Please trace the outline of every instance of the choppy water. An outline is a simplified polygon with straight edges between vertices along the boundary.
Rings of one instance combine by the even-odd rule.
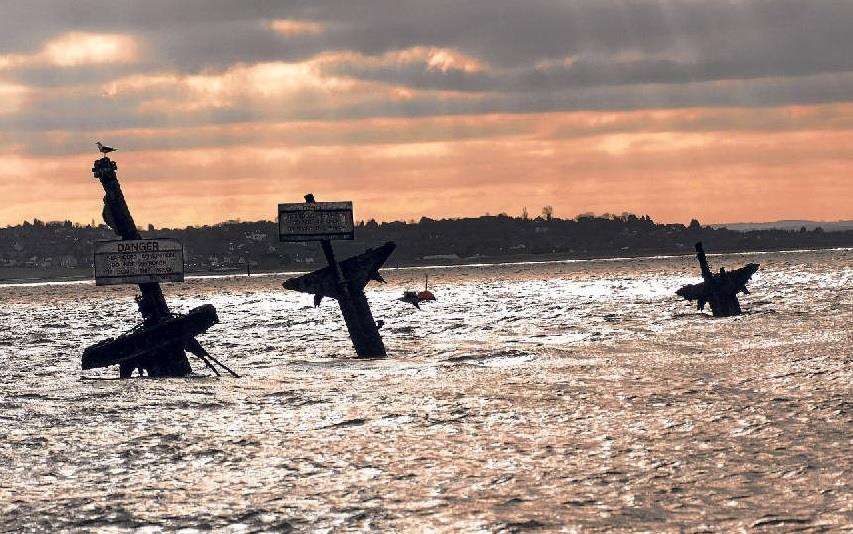
[[[853,526],[851,402],[853,364],[853,250],[712,256],[712,268],[754,261],[763,264],[742,301],[746,316],[715,321],[672,294],[681,284],[697,280],[696,260],[690,257],[384,271],[389,283],[367,291],[392,357],[382,361],[355,361],[334,300],[313,309],[310,296],[282,291],[279,276],[196,279],[164,288],[176,312],[207,302],[215,304],[222,322],[200,339],[207,349],[243,374],[243,378],[104,381],[82,381],[79,366],[83,348],[108,335],[116,335],[137,323],[132,287],[97,288],[88,283],[1,286],[0,299],[0,529],[8,531],[213,529],[239,532],[326,529],[513,531],[527,528],[632,530],[839,529]],[[427,271],[439,301],[420,312],[394,299],[406,288],[417,289]],[[115,368],[86,376],[116,376]]]

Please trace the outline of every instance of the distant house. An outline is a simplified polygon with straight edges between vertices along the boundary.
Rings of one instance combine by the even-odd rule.
[[[244,235],[245,239],[256,242],[262,242],[267,240],[268,234],[261,232],[248,232]]]
[[[59,257],[59,263],[61,267],[66,268],[76,268],[78,265],[78,261],[74,256],[68,255],[63,256]]]

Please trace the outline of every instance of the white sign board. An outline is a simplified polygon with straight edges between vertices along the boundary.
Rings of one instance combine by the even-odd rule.
[[[138,284],[143,283],[180,282],[184,280],[184,262],[182,245],[177,239],[163,238],[157,239],[100,241],[96,243],[94,259],[96,285]]]
[[[279,241],[352,240],[354,236],[353,207],[351,201],[340,202],[296,203],[279,204]]]

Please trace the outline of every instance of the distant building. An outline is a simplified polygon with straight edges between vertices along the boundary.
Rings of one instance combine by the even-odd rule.
[[[262,232],[251,232],[244,234],[245,239],[256,242],[262,242],[267,240],[267,234]]]
[[[68,255],[64,255],[59,258],[59,263],[61,267],[68,268],[76,268],[78,265],[78,261],[74,256]]]

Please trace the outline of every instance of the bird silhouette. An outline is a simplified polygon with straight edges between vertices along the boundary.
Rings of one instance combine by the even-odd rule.
[[[99,140],[97,143],[96,143],[100,152],[105,155],[109,153],[110,152],[118,150],[112,147],[103,145]]]

